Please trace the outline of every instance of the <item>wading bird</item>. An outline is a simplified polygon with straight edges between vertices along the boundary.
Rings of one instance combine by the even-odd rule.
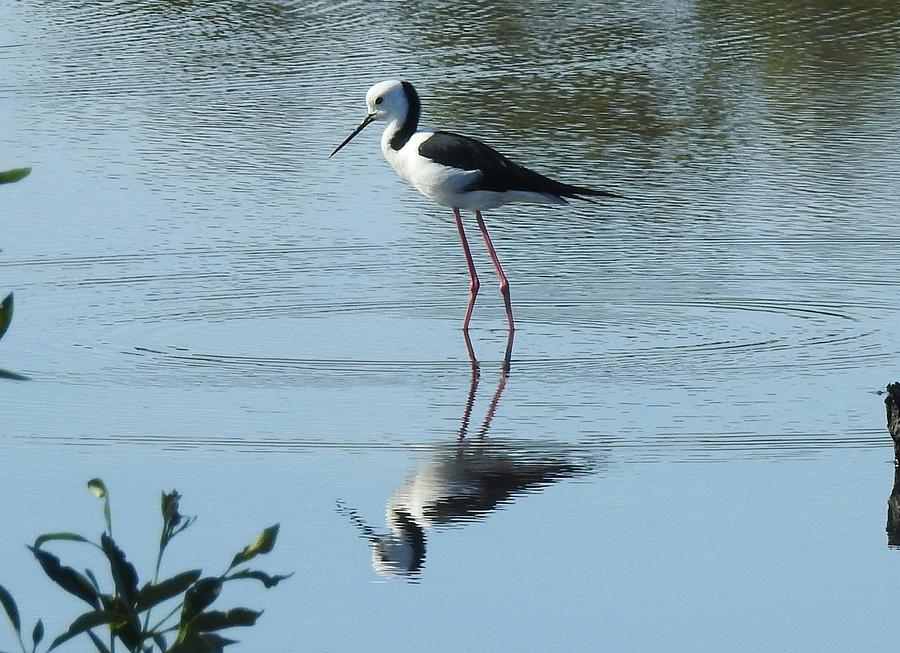
[[[556,181],[515,163],[492,148],[475,139],[444,131],[422,131],[418,129],[422,104],[414,87],[407,81],[388,80],[373,85],[366,94],[367,114],[362,122],[329,156],[334,155],[374,120],[387,122],[380,143],[385,157],[397,174],[430,199],[453,210],[470,278],[470,295],[462,327],[463,331],[467,331],[480,285],[462,223],[460,209],[473,210],[478,224],[498,276],[510,334],[514,331],[509,285],[480,212],[514,202],[568,204],[567,199],[587,199],[583,196],[623,197],[614,193],[571,185]]]

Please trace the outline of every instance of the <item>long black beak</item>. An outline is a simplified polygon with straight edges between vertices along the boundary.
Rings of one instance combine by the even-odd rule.
[[[332,157],[348,143],[367,126],[373,121],[375,120],[376,114],[372,113],[367,115],[360,125],[330,154],[329,158]]]

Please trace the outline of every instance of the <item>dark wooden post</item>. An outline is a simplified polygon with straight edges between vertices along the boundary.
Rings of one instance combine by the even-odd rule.
[[[886,528],[888,536],[888,543],[891,547],[900,545],[900,383],[893,383],[888,385],[885,400],[887,419],[887,426],[894,445],[894,482],[891,494],[888,500],[887,523]]]

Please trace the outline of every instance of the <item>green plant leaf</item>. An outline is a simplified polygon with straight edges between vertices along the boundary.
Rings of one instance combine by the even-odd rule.
[[[11,594],[0,584],[0,604],[2,604],[13,627],[17,634],[21,634],[21,621],[17,605]]]
[[[22,168],[16,168],[0,172],[0,184],[11,183],[18,181],[29,175],[31,171],[31,167],[24,167]]]
[[[14,300],[13,293],[9,293],[0,304],[0,337],[1,339],[8,329],[12,321]]]
[[[132,606],[137,592],[139,579],[134,566],[128,562],[124,553],[116,544],[112,537],[104,533],[101,537],[101,546],[110,564],[111,573],[118,593],[128,606]]]
[[[100,609],[100,601],[99,596],[91,582],[84,576],[70,567],[62,565],[56,556],[36,547],[27,547],[37,559],[46,574],[61,587],[68,592],[82,599],[96,609]]]
[[[199,614],[191,624],[190,629],[197,632],[205,632],[219,630],[232,627],[244,627],[253,626],[262,613],[246,608],[233,608],[226,612],[218,611],[212,611]]]
[[[215,577],[207,577],[199,580],[186,592],[180,622],[179,629],[183,632],[190,623],[207,607],[215,601],[221,591],[222,585],[222,579]]]
[[[63,643],[76,636],[95,627],[105,624],[111,624],[121,620],[121,615],[117,612],[105,610],[96,610],[81,615],[72,622],[66,632],[57,637],[52,643],[48,650],[48,652],[56,648]]]
[[[222,653],[225,646],[236,643],[236,640],[227,639],[214,633],[198,633],[192,632],[169,649],[168,653]]]
[[[255,540],[234,556],[233,560],[229,568],[233,568],[240,564],[249,560],[260,554],[268,554],[274,547],[278,533],[280,524],[276,524],[263,530]]]
[[[101,594],[101,589],[96,577],[93,572],[89,569],[85,569],[85,574],[89,579],[92,584],[98,595]]]
[[[228,576],[225,580],[240,579],[251,579],[260,581],[266,588],[270,588],[276,586],[282,581],[292,577],[293,573],[285,575],[270,575],[258,570],[240,570]]]
[[[44,635],[44,626],[42,620],[38,619],[36,623],[32,632],[32,639],[34,646],[35,651],[37,646],[43,639]]]
[[[111,653],[110,649],[106,645],[96,634],[89,630],[86,634],[92,641],[99,652],[100,653]]]
[[[180,573],[173,577],[157,583],[148,583],[140,589],[135,600],[135,610],[140,612],[157,605],[184,592],[199,579],[202,570],[196,569]]]
[[[49,541],[70,541],[87,543],[91,543],[89,540],[78,534],[69,532],[55,532],[41,535],[36,539],[33,546],[39,548],[45,543]]]

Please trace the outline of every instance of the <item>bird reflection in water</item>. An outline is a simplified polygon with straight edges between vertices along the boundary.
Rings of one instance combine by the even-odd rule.
[[[373,568],[378,572],[417,579],[426,559],[427,531],[485,519],[490,513],[524,493],[535,492],[556,482],[594,471],[595,464],[583,454],[580,460],[572,447],[531,441],[489,439],[487,435],[509,375],[512,338],[510,334],[497,385],[477,434],[469,436],[469,425],[480,377],[480,369],[467,334],[466,342],[472,364],[470,385],[457,438],[454,442],[438,447],[429,461],[419,467],[395,490],[387,502],[385,513],[389,533],[380,533],[367,524],[357,511],[339,501],[337,510],[355,525],[371,547]]]

